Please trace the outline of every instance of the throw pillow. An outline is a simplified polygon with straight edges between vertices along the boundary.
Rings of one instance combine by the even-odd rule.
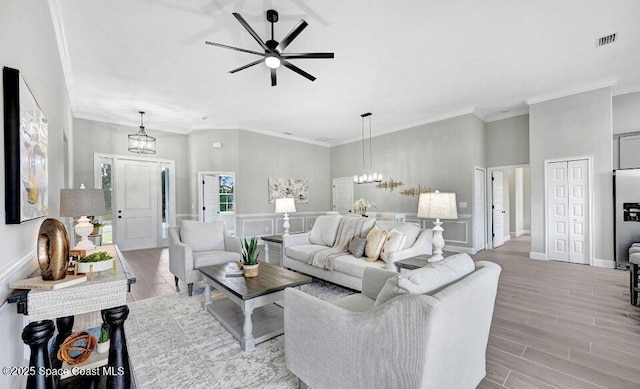
[[[368,218],[368,220],[365,220],[363,224],[360,236],[362,238],[366,238],[368,234],[376,223],[376,219],[374,218]]]
[[[374,308],[386,302],[399,295],[408,293],[406,290],[401,288],[398,283],[399,276],[395,276],[388,279],[383,287],[379,293],[374,304]]]
[[[224,234],[224,222],[214,222],[204,223],[193,220],[182,220],[180,226],[180,238],[181,242],[191,247],[193,251],[225,251]]]
[[[467,275],[475,270],[475,264],[469,255],[465,253],[461,253],[446,258],[441,261],[430,264],[422,268],[414,270],[401,274],[398,282],[400,287],[413,294],[429,294]]]
[[[354,257],[359,258],[363,256],[364,254],[365,249],[366,245],[366,240],[362,238],[358,237],[354,237],[350,242],[348,248],[349,251]]]
[[[475,270],[475,265],[472,259],[466,254],[462,253],[448,257],[443,260],[418,269],[413,270],[403,273],[398,276],[388,279],[378,295],[375,302],[374,307],[381,305],[399,295],[410,293],[411,294],[431,294],[452,283],[464,277]]]
[[[374,226],[371,230],[367,235],[366,242],[365,251],[366,261],[373,262],[379,259],[380,253],[385,242],[387,238],[387,231],[378,228]]]
[[[390,254],[401,250],[404,248],[404,244],[406,240],[407,235],[393,228],[389,233],[389,237],[385,242],[382,248],[380,255],[381,259],[386,262]]]
[[[341,217],[340,215],[323,215],[318,217],[317,217],[310,233],[309,239],[312,244],[332,247],[335,241]]]

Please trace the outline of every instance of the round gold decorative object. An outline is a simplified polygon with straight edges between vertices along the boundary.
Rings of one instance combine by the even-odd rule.
[[[69,237],[65,227],[59,220],[50,218],[44,221],[40,227],[38,235],[37,250],[37,256],[43,280],[60,280],[66,277],[69,259]]]

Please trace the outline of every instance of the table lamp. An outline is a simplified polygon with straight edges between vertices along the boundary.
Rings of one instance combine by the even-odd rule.
[[[82,238],[73,249],[78,250],[95,250],[95,245],[87,238],[93,230],[93,225],[87,217],[89,215],[103,215],[106,211],[103,191],[100,189],[86,189],[82,183],[80,189],[61,189],[60,198],[60,215],[68,217],[79,217],[77,223],[74,227],[75,233]]]
[[[421,193],[419,199],[417,217],[420,218],[437,219],[433,222],[433,255],[428,262],[436,262],[443,259],[443,249],[445,245],[443,235],[443,231],[441,219],[457,219],[456,193],[440,193],[437,189],[435,192]]]
[[[284,213],[283,223],[284,233],[283,235],[289,235],[289,230],[290,226],[288,214],[289,212],[294,213],[296,212],[295,203],[294,198],[280,198],[275,200],[275,213]]]

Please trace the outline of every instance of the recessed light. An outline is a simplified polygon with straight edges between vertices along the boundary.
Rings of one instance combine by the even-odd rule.
[[[208,116],[202,116],[201,119],[203,120],[207,120],[208,118]]]

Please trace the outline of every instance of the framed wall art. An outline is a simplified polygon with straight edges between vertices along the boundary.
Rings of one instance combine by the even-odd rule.
[[[293,197],[296,203],[308,203],[308,180],[292,179],[269,178],[268,181],[269,202],[274,203],[277,198]]]
[[[5,189],[5,202],[6,224],[18,224],[48,215],[48,169],[47,165],[48,121],[19,71],[15,69],[4,67],[3,72],[4,120]]]

